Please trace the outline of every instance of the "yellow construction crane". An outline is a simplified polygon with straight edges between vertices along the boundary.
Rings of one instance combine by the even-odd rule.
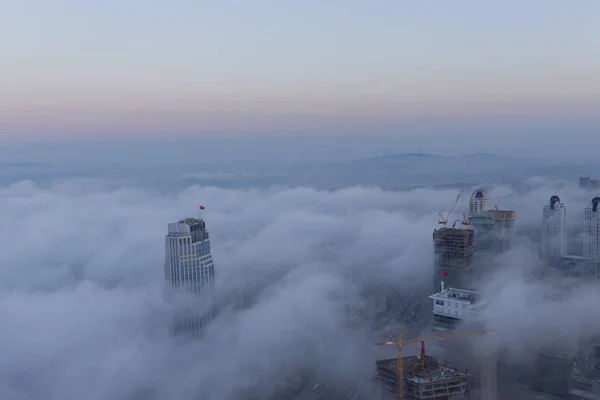
[[[445,229],[447,227],[448,219],[455,208],[461,195],[459,192],[452,206],[445,217],[440,213],[442,212],[438,213],[439,218],[438,219],[438,223],[442,225]]]
[[[481,334],[495,331],[492,329],[486,329],[484,330],[466,331],[440,335],[431,337],[417,338],[403,340],[402,333],[400,333],[397,342],[391,341],[380,342],[375,344],[376,347],[391,345],[397,346],[397,351],[398,355],[397,362],[397,400],[405,400],[404,391],[404,377],[403,354],[403,348],[404,344],[451,338]],[[424,365],[424,347],[422,343],[421,361]]]
[[[468,219],[465,214],[464,212],[463,215],[463,219],[461,220],[459,219],[455,220],[452,226],[453,230],[458,222],[459,223],[465,227],[465,230],[468,230],[470,227],[470,223]]]
[[[465,228],[466,230],[470,229],[470,224],[469,220],[465,214],[464,212],[463,215],[463,221],[462,219],[461,223]]]

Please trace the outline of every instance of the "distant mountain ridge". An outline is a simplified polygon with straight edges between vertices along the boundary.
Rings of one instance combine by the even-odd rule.
[[[438,155],[418,152],[412,153],[392,154],[357,160],[324,162],[317,165],[297,167],[288,171],[293,182],[299,184],[330,185],[334,183],[340,185],[436,185],[465,182],[499,182],[512,183],[523,180],[523,177],[540,175],[547,171],[550,165],[542,161],[510,157],[492,153],[472,153],[456,156]]]
[[[516,159],[513,157],[506,156],[493,153],[479,152],[453,156],[442,155],[427,153],[423,153],[419,152],[415,153],[410,152],[408,153],[390,154],[382,156],[378,156],[367,159],[400,158],[423,158],[432,159],[434,158],[443,159],[470,158],[474,158],[485,157],[499,159]]]
[[[420,157],[438,157],[438,155],[436,155],[425,153],[420,152],[416,153],[403,153],[396,155],[399,156],[403,156]],[[393,156],[392,154],[391,156]]]
[[[18,166],[16,167],[23,166],[38,166],[43,165],[42,163],[30,162],[1,162],[0,160],[0,167],[3,166]]]

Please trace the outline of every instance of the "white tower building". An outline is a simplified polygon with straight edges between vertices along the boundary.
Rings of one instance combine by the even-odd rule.
[[[481,189],[479,189],[474,191],[471,197],[469,205],[469,217],[487,212],[489,209],[489,200]]]
[[[214,292],[214,282],[215,278],[214,263],[211,255],[209,234],[203,219],[197,218],[186,218],[178,222],[169,224],[165,244],[166,248],[164,270],[168,296],[174,307],[174,312],[172,330],[176,333],[199,333],[211,321]]]
[[[590,206],[586,207],[584,211],[584,221],[583,244],[584,242],[583,255],[584,259],[591,263],[593,269],[596,277],[600,278],[600,197],[595,197],[592,201]]]
[[[543,206],[543,220],[542,243],[542,250],[545,257],[552,260],[559,260],[567,254],[566,205],[562,204],[559,197],[555,195],[550,198],[547,205]]]

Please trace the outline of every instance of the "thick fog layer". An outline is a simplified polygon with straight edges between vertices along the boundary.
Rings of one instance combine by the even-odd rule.
[[[375,357],[393,356],[394,351],[376,351],[371,344],[383,334],[371,325],[373,316],[382,306],[367,295],[369,288],[386,286],[405,291],[428,283],[433,275],[432,230],[437,227],[437,212],[450,207],[458,191],[417,190],[405,192],[386,192],[375,189],[354,188],[338,191],[316,191],[308,188],[242,191],[195,187],[167,195],[139,189],[110,189],[101,181],[70,181],[42,188],[25,181],[0,190],[0,295],[0,342],[4,351],[0,363],[0,398],[5,399],[205,399],[262,398],[276,391],[279,380],[303,374],[337,379],[368,380],[373,372]],[[595,286],[562,288],[563,296],[548,296],[556,286],[552,281],[537,283],[529,274],[538,263],[534,241],[518,237],[516,249],[500,257],[500,268],[485,289],[491,303],[485,316],[488,325],[501,331],[488,345],[505,344],[514,348],[538,341],[564,340],[598,328],[600,295]],[[202,339],[188,343],[176,342],[165,333],[165,316],[169,311],[162,298],[164,237],[168,223],[197,213],[199,203],[207,208],[202,212],[210,231],[217,276],[218,314]],[[540,232],[541,207],[560,189],[534,179],[525,194],[516,195],[507,187],[492,188],[489,196],[506,196],[493,201],[502,208],[516,209],[519,232]],[[569,218],[574,218],[591,199],[589,194],[565,187],[558,193],[569,208]],[[456,215],[467,210],[468,192],[458,204]]]

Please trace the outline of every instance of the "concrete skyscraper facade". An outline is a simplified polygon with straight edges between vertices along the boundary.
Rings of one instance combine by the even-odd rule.
[[[475,231],[474,249],[484,251],[494,251],[499,252],[508,250],[512,245],[514,233],[514,222],[516,218],[515,212],[510,210],[489,209],[490,204],[490,200],[481,189],[473,191],[469,204],[469,215],[468,217],[471,228]]]
[[[442,280],[447,287],[462,289],[471,289],[473,285],[474,272],[473,267],[473,249],[474,233],[472,229],[459,229],[443,227],[444,228],[434,230],[433,234],[434,252],[434,277],[433,281],[434,285],[432,294],[440,291]]]
[[[595,197],[589,206],[585,208],[584,213],[583,252],[583,258],[589,263],[592,270],[596,277],[600,279],[600,197]]]
[[[567,255],[567,240],[566,207],[557,195],[553,195],[549,200],[548,204],[543,207],[542,251],[543,255],[547,260],[559,262],[563,257]]]
[[[165,243],[165,257],[164,270],[168,297],[174,309],[174,313],[171,328],[174,333],[188,333],[195,334],[200,333],[211,320],[214,295],[215,270],[211,253],[209,233],[202,218],[186,218],[174,223],[169,223]]]

